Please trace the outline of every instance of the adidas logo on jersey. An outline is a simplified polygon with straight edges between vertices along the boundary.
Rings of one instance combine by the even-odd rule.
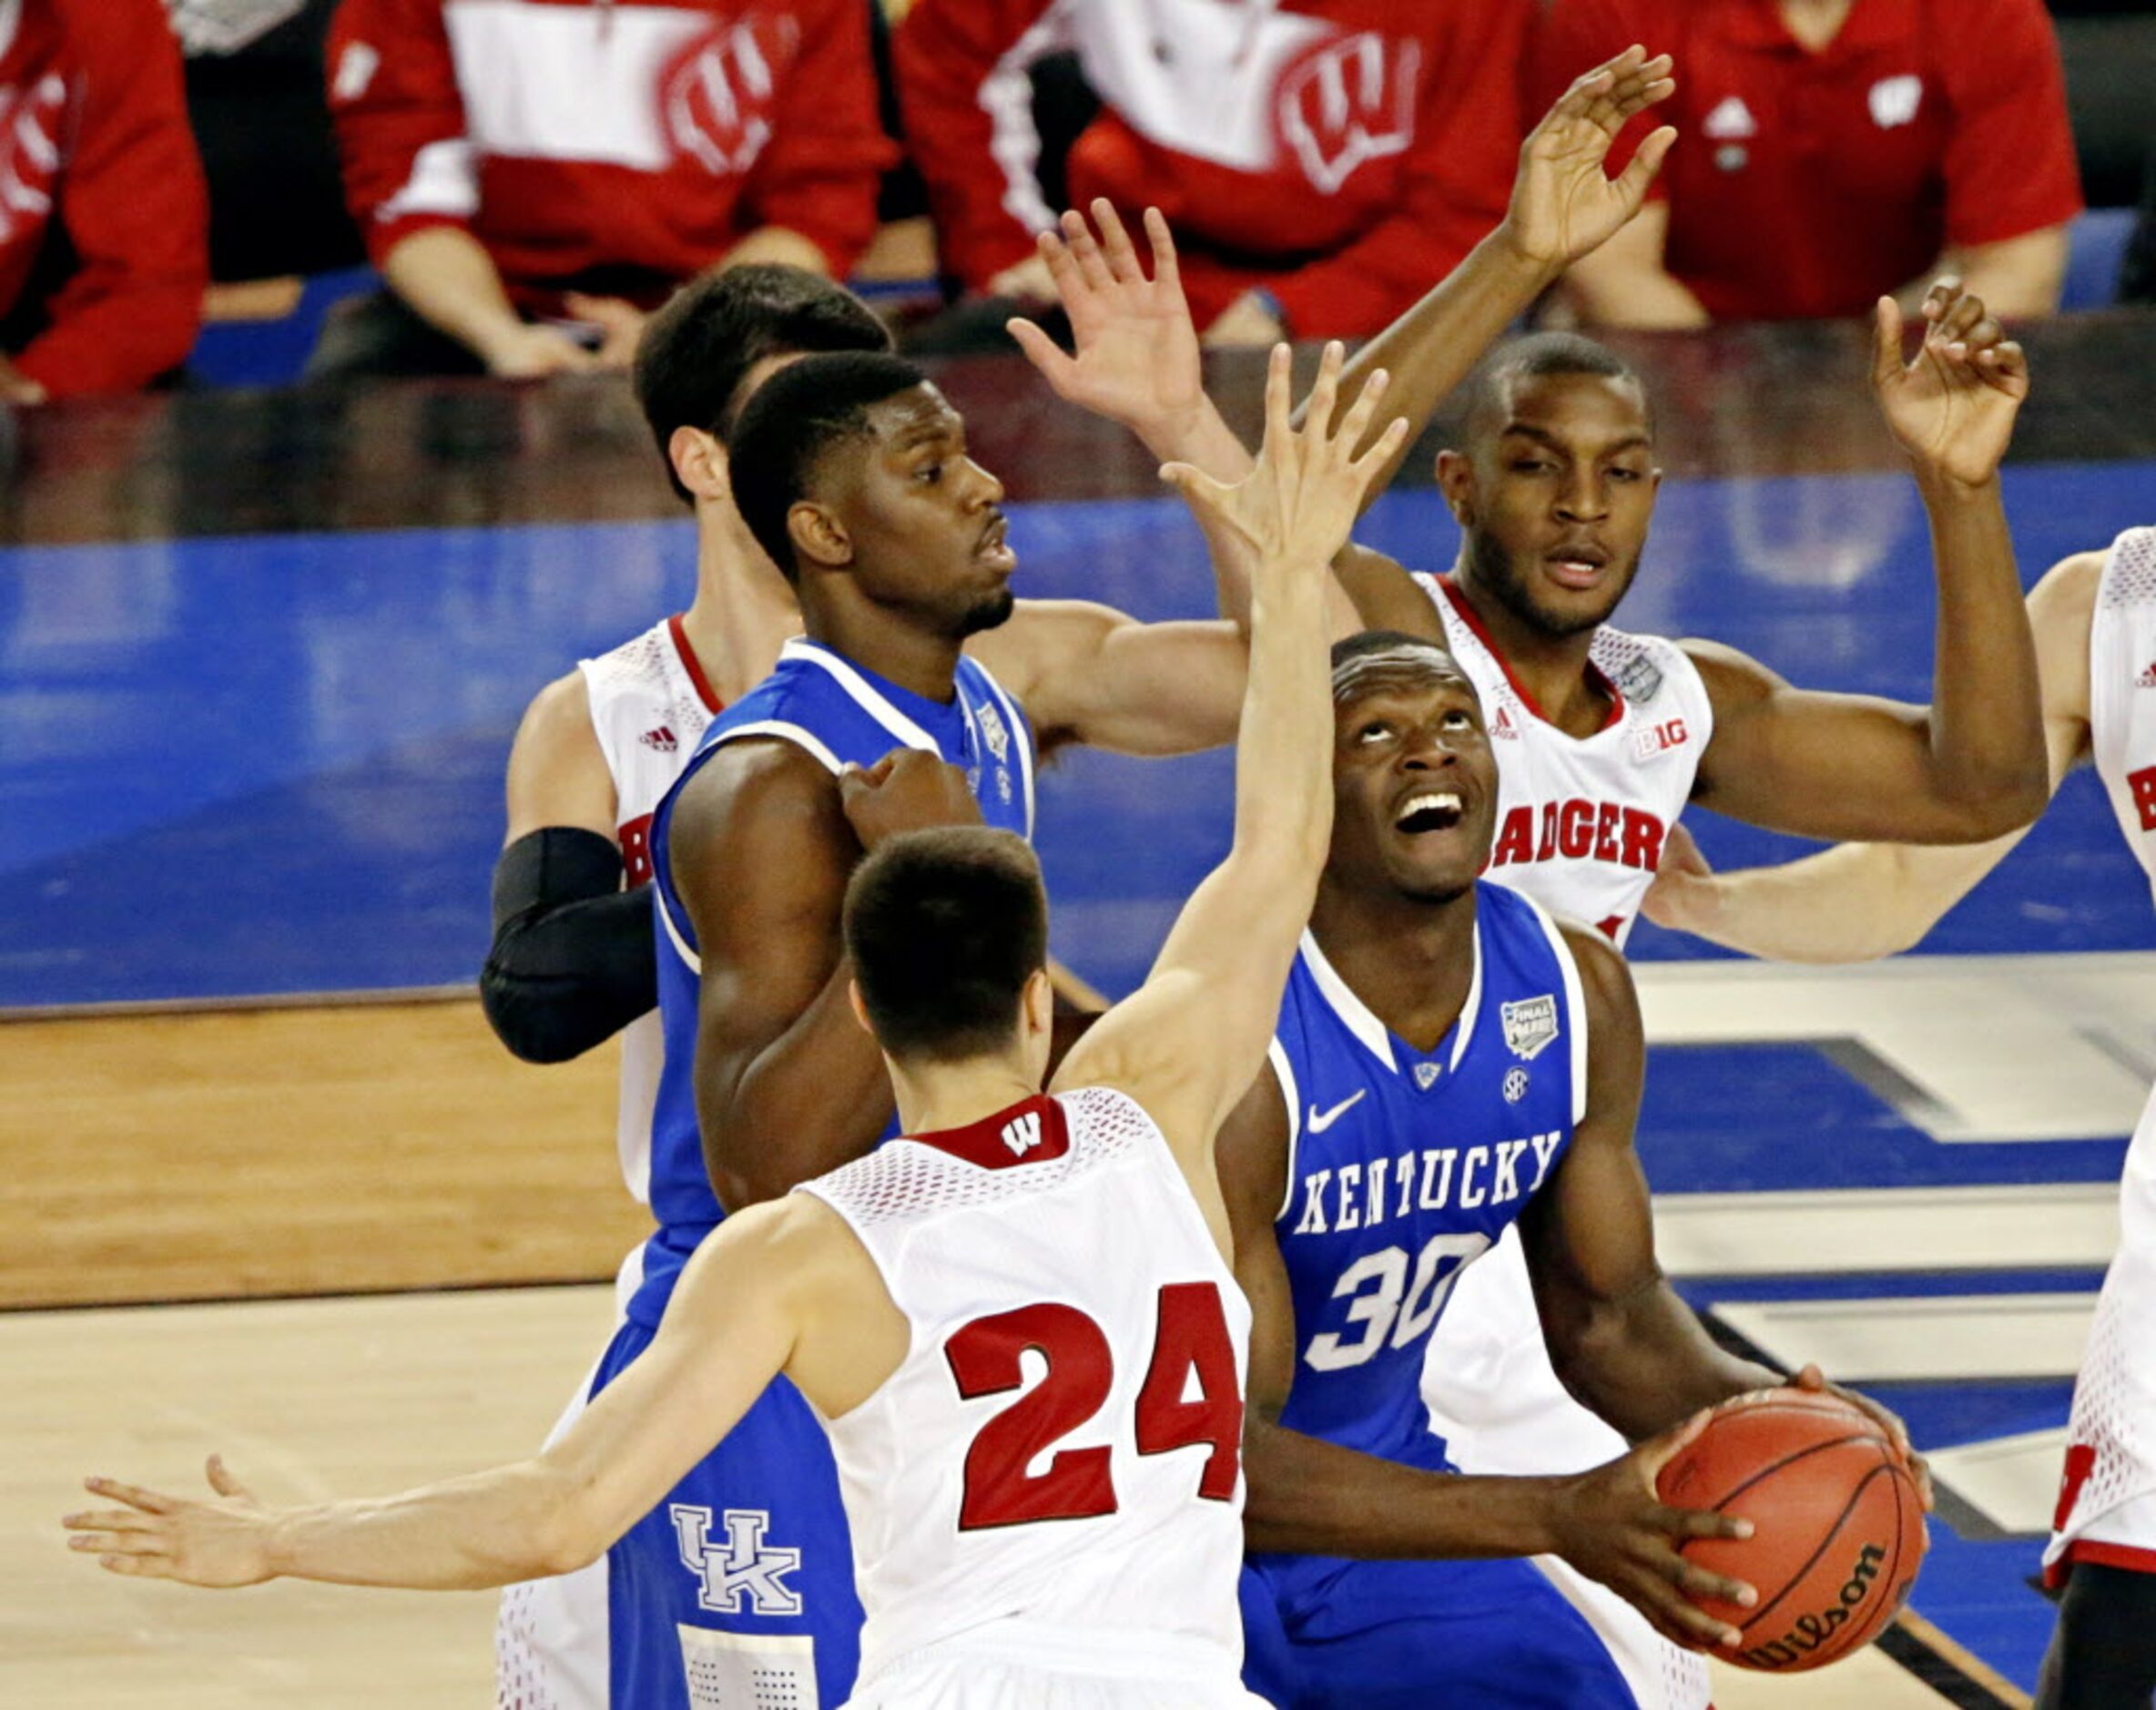
[[[2136,679],[2136,687],[2145,688],[2156,687],[2156,662],[2145,667]]]
[[[663,753],[672,753],[676,751],[678,747],[677,738],[668,726],[663,725],[644,733],[638,739],[643,745]]]
[[[1706,137],[1718,140],[1734,140],[1749,138],[1757,134],[1757,124],[1746,105],[1739,96],[1730,95],[1711,110],[1702,123],[1702,130]]]
[[[1519,723],[1512,718],[1509,706],[1501,701],[1498,706],[1495,717],[1490,722],[1489,733],[1493,738],[1517,740],[1520,735]]]

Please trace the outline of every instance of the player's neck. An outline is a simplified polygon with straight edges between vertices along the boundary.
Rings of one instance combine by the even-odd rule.
[[[1041,1093],[1038,1078],[1029,1075],[1024,1064],[1010,1057],[997,1056],[945,1064],[923,1063],[909,1066],[892,1061],[890,1066],[901,1131],[909,1135],[938,1133],[970,1126]]]
[[[1451,585],[1471,609],[1480,629],[1513,681],[1524,690],[1543,720],[1575,738],[1585,738],[1601,729],[1608,718],[1611,700],[1597,674],[1589,670],[1594,629],[1558,636],[1536,626],[1478,581],[1464,552],[1451,573]]]
[[[1474,889],[1439,903],[1404,897],[1396,891],[1368,892],[1347,890],[1328,877],[1320,884],[1310,929],[1328,963],[1368,1008],[1418,1052],[1432,1050],[1458,1018],[1472,983],[1474,969],[1476,900]]]
[[[926,628],[910,614],[840,595],[837,597],[813,597],[803,602],[804,626],[808,637],[894,685],[929,700],[948,705],[956,696],[956,672],[963,642]]]
[[[796,595],[730,508],[700,505],[697,520],[697,576],[696,595],[682,619],[682,627],[707,681],[723,704],[732,705],[771,673],[784,642],[801,632],[802,622]]]

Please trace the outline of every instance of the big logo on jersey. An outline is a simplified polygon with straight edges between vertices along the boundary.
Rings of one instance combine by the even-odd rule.
[[[27,89],[0,87],[0,241],[12,238],[18,230],[42,225],[51,210],[51,189],[63,161],[59,142],[67,88],[63,77],[50,74]]]
[[[771,111],[777,86],[799,48],[799,26],[790,16],[749,18],[720,25],[692,42],[669,66],[662,77],[660,107],[667,139],[677,153],[694,159],[716,177],[744,175],[758,158],[772,135]]]
[[[1356,170],[1370,160],[1402,153],[1412,145],[1421,66],[1421,46],[1413,40],[1394,40],[1374,32],[1361,32],[1324,45],[1292,66],[1279,83],[1276,109],[1280,135],[1313,185],[1325,195],[1336,194]]]

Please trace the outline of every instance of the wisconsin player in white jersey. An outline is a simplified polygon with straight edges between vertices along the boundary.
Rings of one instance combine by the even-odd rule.
[[[1179,917],[1145,984],[1080,1041],[1042,1097],[1051,1037],[1044,894],[1032,851],[1012,833],[961,827],[899,836],[864,861],[849,881],[843,921],[855,1010],[884,1052],[908,1138],[725,1222],[690,1260],[653,1345],[536,1459],[385,1499],[270,1510],[211,1459],[214,1501],[188,1501],[97,1478],[88,1487],[126,1507],[68,1516],[75,1544],[113,1572],[226,1587],[281,1575],[428,1589],[494,1583],[588,1562],[646,1511],[782,1372],[825,1419],[840,1471],[868,1620],[857,1705],[1242,1706],[1239,1613],[1242,1396],[1250,1316],[1233,1278],[1227,1218],[1211,1155],[1215,1131],[1264,1061],[1281,987],[1326,855],[1331,814],[1325,566],[1400,428],[1352,459],[1379,389],[1372,385],[1337,433],[1288,427],[1286,347],[1273,358],[1266,450],[1252,480],[1223,490],[1185,466],[1175,470],[1222,549],[1255,559],[1250,667],[1241,724],[1234,847]],[[859,772],[846,780],[849,816],[886,784]],[[1323,403],[1339,372],[1336,345],[1318,382]]]
[[[2120,1247],[2107,1275],[2075,1395],[2056,1529],[2045,1556],[2047,1578],[2066,1591],[2037,1700],[2044,1710],[2146,1710],[2156,1689],[2156,1094],[2129,1144],[2121,1188]],[[2052,788],[2083,760],[2092,760],[2126,841],[2156,887],[2156,527],[2127,530],[2108,551],[2076,555],[2053,566],[2027,598],[2041,674],[2043,711]],[[1831,963],[1868,960],[1908,950],[2018,844],[2019,832],[1969,849],[1926,849],[1885,843],[1845,844],[1785,866],[1712,875],[1689,844],[1677,850],[1646,903],[1649,917],[1759,957]]]

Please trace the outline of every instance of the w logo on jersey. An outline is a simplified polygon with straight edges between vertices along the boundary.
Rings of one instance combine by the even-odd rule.
[[[772,135],[772,114],[778,80],[797,55],[799,27],[790,17],[774,21],[746,21],[727,25],[694,43],[663,77],[660,102],[666,136],[679,154],[690,157],[716,177],[746,175]]]
[[[767,1510],[727,1510],[724,1516],[727,1537],[723,1546],[715,1546],[709,1535],[713,1516],[709,1508],[676,1503],[669,1507],[682,1562],[698,1580],[698,1605],[709,1613],[732,1614],[742,1613],[742,1593],[747,1593],[755,1615],[799,1615],[803,1609],[802,1598],[783,1582],[785,1575],[801,1565],[799,1549],[764,1548],[763,1538],[770,1523]]]
[[[1003,1143],[1016,1157],[1022,1158],[1040,1145],[1042,1138],[1042,1122],[1038,1111],[1030,1111],[1022,1114],[1002,1127],[1002,1135]]]
[[[1391,40],[1375,32],[1362,32],[1329,44],[1298,64],[1282,79],[1277,98],[1277,121],[1282,137],[1312,183],[1323,194],[1334,195],[1360,167],[1371,160],[1405,152],[1413,142],[1421,54],[1419,42]]]

